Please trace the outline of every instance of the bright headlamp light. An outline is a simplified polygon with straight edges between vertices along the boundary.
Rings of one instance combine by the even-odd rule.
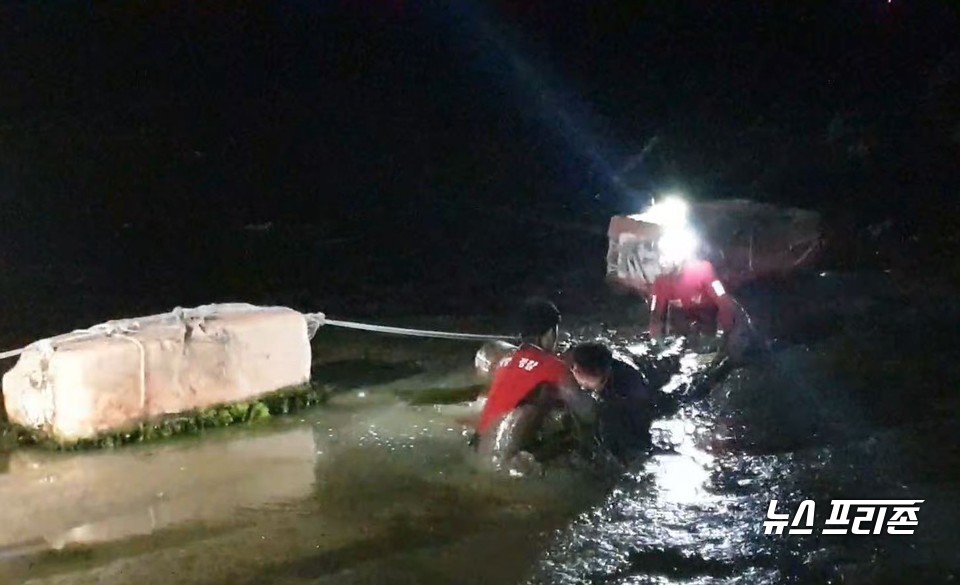
[[[662,234],[658,242],[658,249],[660,256],[660,263],[666,266],[680,264],[695,257],[698,244],[698,239],[693,229],[685,226],[664,226]]]

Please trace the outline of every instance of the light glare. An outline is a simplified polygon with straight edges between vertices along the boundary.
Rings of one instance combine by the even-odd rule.
[[[674,195],[666,196],[661,202],[656,202],[646,211],[640,214],[631,216],[632,219],[663,226],[681,226],[686,224],[687,220],[688,204],[678,196]]]
[[[694,232],[688,228],[677,226],[666,230],[659,240],[658,245],[661,263],[665,265],[682,263],[694,257],[697,246],[697,238]]]

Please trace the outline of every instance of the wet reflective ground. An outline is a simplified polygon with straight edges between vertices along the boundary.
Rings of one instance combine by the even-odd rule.
[[[751,297],[755,316],[775,311],[783,322],[763,321],[772,337],[795,335],[793,342],[778,343],[766,362],[736,372],[713,390],[708,401],[687,406],[678,416],[658,423],[661,445],[673,447],[674,453],[654,456],[621,478],[604,503],[586,511],[561,533],[539,562],[534,583],[952,583],[960,570],[957,535],[960,450],[957,446],[960,366],[956,336],[959,314],[946,303],[906,306],[887,288],[874,284],[861,291],[846,282],[846,305],[836,302],[837,276],[826,275],[787,295]],[[816,529],[830,516],[830,499],[923,499],[915,535],[810,535],[764,536],[761,522],[771,498],[792,511],[803,499],[816,502]],[[831,295],[835,302],[816,304]]]
[[[655,427],[659,452],[618,477],[602,478],[554,467],[542,478],[497,478],[477,467],[466,447],[461,420],[477,410],[477,404],[409,404],[417,389],[469,385],[474,346],[330,334],[316,371],[339,390],[328,406],[253,428],[220,430],[203,437],[96,453],[56,454],[18,449],[8,455],[0,487],[0,583],[58,584],[117,583],[249,584],[392,583],[949,583],[960,570],[957,500],[960,357],[955,338],[960,316],[939,302],[907,308],[885,283],[829,275],[782,290],[744,291],[743,299],[775,346],[761,364],[734,371],[703,400],[690,402]],[[829,514],[830,498],[923,499],[916,534],[909,536],[764,536],[762,518],[773,497],[784,506],[814,499],[818,526]],[[626,347],[633,332],[629,326],[579,327],[569,324],[577,336],[603,335]],[[845,289],[844,303],[827,303]]]

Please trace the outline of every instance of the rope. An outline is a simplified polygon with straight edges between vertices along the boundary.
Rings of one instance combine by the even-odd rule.
[[[416,337],[466,341],[519,341],[519,335],[498,335],[476,334],[387,326],[349,321],[328,319],[323,313],[310,313],[304,315],[308,322],[308,335],[312,338],[318,329],[323,325],[380,333]],[[87,330],[81,330],[54,340],[54,346],[66,341],[74,342],[93,338],[114,336],[131,341],[140,345],[140,342],[123,334],[136,332],[124,327],[110,327],[98,326]],[[7,351],[0,353],[0,361],[18,356],[36,344],[31,344],[22,348]],[[144,351],[141,345],[141,369],[144,370]],[[141,370],[141,387],[145,387],[145,374]]]
[[[395,327],[329,319],[323,319],[322,324],[331,326],[389,334],[418,337],[468,341],[517,341],[519,336],[511,335],[494,335],[474,334],[407,328]]]
[[[81,330],[72,334],[68,334],[60,337],[62,337],[52,344],[56,346],[66,341],[74,342],[103,337],[113,335],[107,329],[96,329],[92,328],[89,330]],[[0,360],[18,356],[37,344],[39,342],[35,342],[21,348],[7,351],[0,353]]]
[[[17,356],[23,353],[26,348],[19,348],[21,349],[12,350],[0,353],[0,360],[2,360]]]

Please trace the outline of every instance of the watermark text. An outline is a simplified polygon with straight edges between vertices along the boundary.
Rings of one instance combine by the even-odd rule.
[[[778,512],[778,500],[771,500],[763,524],[765,535],[811,535],[817,530],[824,535],[878,535],[882,534],[899,535],[911,535],[918,525],[918,514],[922,500],[832,500],[830,514],[823,524],[818,526],[816,520],[816,501],[804,499],[792,514],[789,510]]]

